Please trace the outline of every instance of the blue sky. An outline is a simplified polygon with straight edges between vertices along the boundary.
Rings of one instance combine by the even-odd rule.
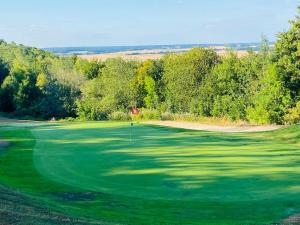
[[[300,0],[47,0],[1,0],[0,23],[0,39],[38,47],[71,46],[95,46],[128,45],[169,44],[212,43],[259,42],[262,32],[272,41],[276,39],[276,34],[281,31],[287,30],[289,26],[288,21],[297,14],[297,5],[300,5]]]

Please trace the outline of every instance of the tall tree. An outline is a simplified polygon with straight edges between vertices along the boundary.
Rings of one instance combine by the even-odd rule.
[[[0,60],[0,86],[7,75],[8,77],[9,71],[9,67],[8,63],[6,63],[1,57]]]
[[[136,104],[136,106],[140,108],[144,107],[151,108],[156,108],[158,104],[159,98],[157,91],[158,89],[157,85],[158,85],[161,79],[160,74],[160,70],[159,72],[157,66],[154,61],[150,60],[147,60],[141,64],[137,70],[136,76],[135,77],[133,81],[133,89],[134,97]]]
[[[209,75],[216,64],[218,64],[220,60],[218,56],[215,51],[207,49],[200,48],[196,48],[188,52],[180,55],[176,54],[170,54],[164,58],[164,72],[163,77],[166,87],[166,99],[168,106],[169,110],[176,112],[189,112],[193,108],[191,99],[194,99],[198,94],[199,88],[203,79]]]
[[[290,96],[290,92],[283,84],[282,78],[275,65],[269,65],[267,70],[261,77],[259,81],[258,89],[252,98],[251,105],[247,109],[247,117],[250,122],[261,124],[276,123],[283,124],[283,118],[290,104],[291,99]]]
[[[292,97],[295,101],[300,100],[300,18],[298,15],[295,20],[291,21],[291,28],[286,32],[280,33],[277,42],[275,46],[276,60],[278,66],[281,70],[284,80],[285,86],[291,90]],[[300,6],[299,11],[300,13]]]

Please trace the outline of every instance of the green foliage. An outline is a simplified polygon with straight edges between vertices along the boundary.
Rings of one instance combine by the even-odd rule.
[[[299,124],[300,122],[300,101],[298,101],[295,107],[289,109],[287,114],[285,115],[285,119],[284,117],[286,123],[291,124]]]
[[[0,111],[9,112],[19,116],[29,116],[47,119],[53,117],[63,118],[69,116],[75,116],[76,107],[75,102],[76,98],[80,95],[79,87],[83,80],[83,76],[74,69],[74,59],[69,57],[57,57],[47,52],[33,48],[26,47],[21,45],[9,44],[1,42],[0,47],[2,62],[6,62],[5,68],[9,70],[1,86],[0,93]]]
[[[107,119],[108,112],[104,112],[101,100],[103,96],[102,91],[100,78],[97,78],[86,82],[85,83],[81,88],[82,95],[80,99],[78,99],[76,103],[77,105],[77,114],[81,120],[100,120]]]
[[[152,65],[152,61],[148,60],[141,64],[137,70],[137,72],[132,82],[133,98],[134,96],[135,105],[136,107],[141,108],[146,106],[145,101],[145,99],[147,95],[147,91],[145,85],[145,81],[146,77],[149,77],[149,69],[150,69]]]
[[[147,94],[144,99],[146,108],[152,109],[157,108],[158,104],[158,96],[155,90],[155,82],[153,78],[149,76],[145,77],[145,89]]]
[[[300,99],[300,41],[299,43],[300,37],[300,18],[298,15],[295,20],[291,21],[291,28],[286,32],[281,33],[276,44],[275,49],[275,59],[278,66],[282,71],[283,79],[284,77],[285,86],[291,90],[292,95],[295,100]],[[299,10],[300,13],[300,7]]]
[[[1,106],[3,111],[8,112],[16,111],[19,114],[24,115],[28,115],[28,111],[36,111],[35,105],[41,95],[40,91],[36,85],[36,80],[37,76],[34,71],[31,70],[19,65],[14,67],[10,72],[10,75],[5,78],[2,85],[1,99],[6,102],[2,102]]]
[[[254,95],[252,101],[252,106],[248,107],[247,112],[247,117],[251,123],[252,122],[260,124],[275,123],[283,123],[283,117],[286,112],[286,110],[291,103],[290,94],[289,90],[284,87],[281,77],[277,70],[275,65],[270,65],[267,70],[265,74],[261,78],[258,87],[258,91]]]
[[[8,77],[9,73],[9,66],[1,57],[0,60],[0,86],[7,75]]]
[[[162,115],[162,119],[165,120],[181,121],[185,121],[194,122],[198,120],[200,118],[194,114],[188,113],[181,113],[183,114],[177,113],[174,114],[168,113]]]
[[[224,59],[222,64],[218,65],[214,70],[211,76],[213,81],[211,84],[212,86],[212,92],[214,101],[211,112],[214,117],[223,117],[227,116],[232,119],[236,120],[244,118],[245,107],[246,103],[245,96],[246,91],[245,90],[249,84],[244,80],[248,80],[244,76],[242,69],[242,63],[234,53]]]
[[[158,110],[150,109],[142,109],[139,115],[135,117],[137,118],[135,119],[148,120],[160,120],[161,116],[161,114]]]
[[[149,60],[148,60],[144,62],[138,67],[136,75],[133,81],[133,85],[132,86],[134,97],[135,105],[139,108],[145,107],[150,108],[157,108],[157,107],[159,103],[159,97],[158,93],[159,89],[158,85],[161,80],[161,76],[159,68],[157,68],[157,64],[155,64],[155,61]]]
[[[232,120],[246,119],[246,109],[251,101],[251,97],[255,91],[254,87],[258,79],[258,77],[261,72],[263,65],[262,58],[264,58],[262,54],[249,53],[246,57],[240,58],[233,52],[228,52],[227,56],[223,58],[222,63],[216,65],[211,74],[209,74],[200,86],[197,104],[195,106],[194,113],[204,116],[212,116],[221,118],[226,117]]]
[[[114,60],[109,60],[105,63],[105,67],[103,68],[101,76],[92,80],[85,82],[81,89],[82,94],[81,98],[77,102],[77,114],[81,119],[94,120],[100,120],[107,119],[109,114],[117,111],[128,110],[133,106],[133,93],[131,87],[131,83],[134,78],[136,70],[136,63],[132,62],[127,62],[121,59],[112,59]]]
[[[121,59],[114,59],[106,61],[104,69],[102,71],[102,75],[100,81],[103,85],[103,97],[102,101],[105,106],[106,110],[112,112],[117,110],[130,109],[133,105],[133,95],[131,83],[135,76],[136,72],[137,64],[134,62],[127,62]]]
[[[172,112],[189,112],[191,107],[191,100],[197,97],[199,93],[199,87],[204,79],[210,74],[215,65],[219,62],[219,58],[215,52],[212,50],[197,48],[181,55],[172,54],[165,57],[164,62],[164,72],[163,77],[165,82],[166,88],[166,100],[168,105],[168,109]]]
[[[76,59],[76,63],[75,65],[76,69],[82,73],[88,80],[93,79],[101,75],[101,71],[104,66],[102,63],[94,60],[92,61],[83,60],[79,59]]]
[[[110,114],[108,118],[109,120],[116,121],[130,121],[131,119],[131,115],[129,113],[121,112],[114,112]]]
[[[173,118],[173,114],[169,112],[165,112],[161,113],[161,118],[160,119],[164,121],[170,121],[175,120]]]

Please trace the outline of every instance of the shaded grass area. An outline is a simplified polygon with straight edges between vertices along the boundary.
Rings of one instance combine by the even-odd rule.
[[[0,182],[31,195],[39,202],[73,217],[86,217],[93,221],[101,221],[124,224],[265,224],[279,221],[300,211],[300,142],[300,130],[297,126],[273,132],[234,135],[147,126],[137,126],[134,131],[134,140],[130,142],[130,129],[127,123],[67,123],[63,124],[41,125],[31,128],[34,136],[29,129],[11,128],[0,128],[1,134],[14,143],[6,154],[0,158]],[[33,164],[32,149],[36,138],[37,140]]]

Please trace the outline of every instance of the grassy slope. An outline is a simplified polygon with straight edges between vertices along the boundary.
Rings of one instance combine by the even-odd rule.
[[[25,195],[17,191],[14,191],[6,187],[0,186],[0,224],[6,225],[13,224],[33,224],[37,225],[66,224],[90,224],[91,221],[80,219],[76,219],[72,217],[68,216],[63,213],[59,213],[55,210],[48,207],[42,204],[42,202],[34,198]]]
[[[42,176],[36,171],[32,159],[34,139],[28,130],[9,131],[4,128],[0,129],[14,144],[8,153],[0,159],[0,182],[23,191],[34,196],[51,207],[60,206],[56,209],[75,216],[85,216],[100,220],[124,223],[149,224],[167,223],[176,224],[262,224],[276,221],[300,211],[299,161],[300,157],[300,127],[294,127],[274,132],[251,134],[239,134],[233,135],[142,126],[136,127],[134,144],[129,142],[129,128],[122,123],[91,123],[85,124],[76,123],[72,124],[39,126],[32,131],[37,138],[34,161]],[[17,149],[18,144],[23,146]]]
[[[96,224],[95,221],[75,218],[67,215],[63,208],[49,202],[47,198],[44,198],[43,193],[45,191],[49,191],[53,189],[60,191],[64,190],[66,187],[62,185],[56,184],[45,179],[37,172],[33,164],[32,156],[35,143],[35,139],[29,129],[0,127],[1,137],[2,138],[10,142],[10,147],[0,149],[1,153],[0,158],[0,224],[39,224],[43,225],[52,224]],[[70,186],[66,188],[70,191]]]

